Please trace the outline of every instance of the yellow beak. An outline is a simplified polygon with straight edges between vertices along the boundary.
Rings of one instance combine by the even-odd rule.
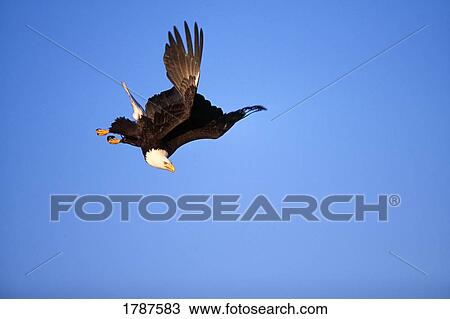
[[[175,166],[174,168],[173,164],[169,163],[170,164],[165,164],[165,168],[169,171],[171,172],[175,172]]]

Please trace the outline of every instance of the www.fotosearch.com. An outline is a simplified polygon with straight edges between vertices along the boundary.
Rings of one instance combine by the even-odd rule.
[[[174,315],[183,314],[182,310],[189,315],[277,315],[324,315],[328,314],[328,308],[324,305],[295,305],[290,302],[282,303],[278,302],[264,305],[260,304],[252,304],[248,302],[242,303],[238,302],[221,304],[191,304],[191,301],[183,310],[179,302],[154,303],[136,302],[127,302],[123,304],[123,308],[125,315],[159,315],[163,314],[170,315]]]
[[[298,219],[303,221],[312,222],[326,221],[331,222],[366,221],[372,214],[377,221],[384,222],[388,221],[390,208],[399,206],[402,198],[397,194],[379,194],[375,196],[368,196],[361,194],[332,194],[319,198],[311,195],[299,194],[287,194],[280,200],[274,201],[261,194],[248,201],[242,201],[240,195],[234,194],[187,194],[175,198],[169,195],[147,195],[125,194],[106,195],[90,194],[81,195],[67,194],[50,195],[50,222],[60,222],[69,214],[73,214],[82,221],[93,222],[105,221],[117,214],[121,221],[127,222],[137,217],[152,222],[158,222],[174,220],[182,222],[201,222],[208,221],[227,222],[240,221],[244,222],[253,221],[288,222]]]

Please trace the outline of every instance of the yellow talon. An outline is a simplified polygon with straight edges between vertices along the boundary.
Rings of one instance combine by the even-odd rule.
[[[109,132],[109,130],[101,129],[96,129],[96,134],[99,136],[103,136],[108,134]]]
[[[107,143],[114,144],[118,144],[122,141],[121,140],[116,138],[117,137],[112,136],[108,136],[107,141],[109,142]]]

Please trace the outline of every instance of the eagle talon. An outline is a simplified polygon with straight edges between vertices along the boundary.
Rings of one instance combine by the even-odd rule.
[[[109,132],[109,130],[103,129],[98,128],[97,130],[96,128],[96,134],[99,136],[103,136],[108,134]]]
[[[118,144],[122,141],[121,140],[116,138],[117,137],[112,136],[108,136],[107,139],[108,143],[111,144]]]

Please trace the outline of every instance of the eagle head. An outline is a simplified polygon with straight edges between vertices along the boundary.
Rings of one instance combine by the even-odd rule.
[[[159,149],[151,149],[146,152],[145,157],[146,162],[150,165],[156,168],[167,170],[171,172],[175,172],[175,168],[169,159],[167,158],[168,154],[165,150]]]

